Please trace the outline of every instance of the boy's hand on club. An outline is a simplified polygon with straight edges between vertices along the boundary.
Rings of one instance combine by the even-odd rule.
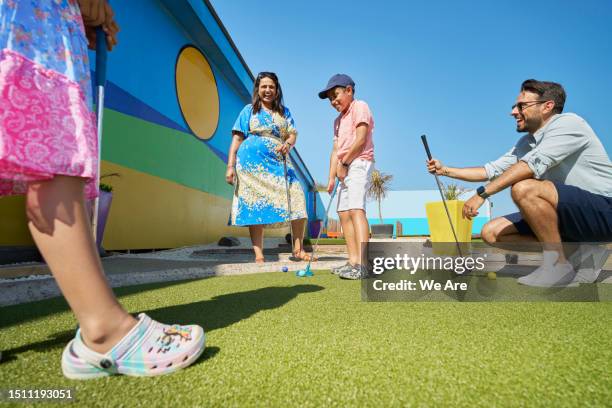
[[[485,200],[481,196],[475,195],[465,203],[463,208],[462,213],[463,218],[471,219],[479,214],[478,210],[483,204]]]
[[[329,182],[328,180],[327,192],[330,194],[332,193],[335,185],[335,180],[334,178],[330,178]]]
[[[347,175],[348,171],[348,169],[344,166],[342,165],[340,161],[338,161],[337,171],[336,174],[339,180],[343,182]]]
[[[444,175],[444,170],[443,172],[444,167],[440,161],[434,158],[430,159],[432,160],[426,160],[427,169],[429,173],[439,175]]]

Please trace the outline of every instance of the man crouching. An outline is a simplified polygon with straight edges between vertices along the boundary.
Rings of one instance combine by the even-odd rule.
[[[516,132],[527,132],[504,156],[481,167],[455,168],[444,166],[435,158],[427,162],[428,170],[432,173],[467,181],[491,181],[477,189],[477,193],[464,204],[463,216],[469,218],[475,217],[486,198],[511,186],[511,197],[521,211],[494,219],[484,225],[481,234],[484,241],[492,245],[507,243],[540,242],[543,250],[543,264],[529,275],[519,278],[520,283],[537,287],[573,286],[581,282],[593,282],[609,254],[605,248],[592,247],[590,256],[599,257],[588,276],[576,272],[573,263],[580,269],[580,262],[568,262],[562,247],[562,242],[609,242],[612,238],[612,164],[600,140],[584,119],[573,113],[562,113],[566,97],[565,91],[559,83],[530,80],[524,81],[510,115],[516,119]]]

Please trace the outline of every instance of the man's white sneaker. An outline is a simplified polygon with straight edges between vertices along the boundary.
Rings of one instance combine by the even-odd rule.
[[[611,252],[605,245],[583,245],[568,259],[576,271],[575,283],[595,283]]]
[[[546,264],[539,267],[532,273],[518,279],[519,284],[536,287],[573,287],[578,286],[578,283],[574,282],[576,275],[574,269],[570,263],[558,263],[553,266]]]

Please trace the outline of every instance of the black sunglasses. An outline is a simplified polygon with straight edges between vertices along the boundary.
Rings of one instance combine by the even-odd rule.
[[[538,100],[540,101],[535,101],[519,102],[513,105],[511,109],[513,110],[516,108],[521,113],[524,109],[534,105],[548,102],[548,100]]]

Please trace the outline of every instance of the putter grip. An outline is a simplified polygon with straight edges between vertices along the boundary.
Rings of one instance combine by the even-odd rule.
[[[96,86],[105,86],[106,78],[106,68],[107,52],[106,35],[101,27],[97,27],[96,30]]]
[[[422,135],[421,138],[422,141],[427,154],[429,160],[433,159],[432,158],[432,157],[428,144],[426,137],[426,135]]]

